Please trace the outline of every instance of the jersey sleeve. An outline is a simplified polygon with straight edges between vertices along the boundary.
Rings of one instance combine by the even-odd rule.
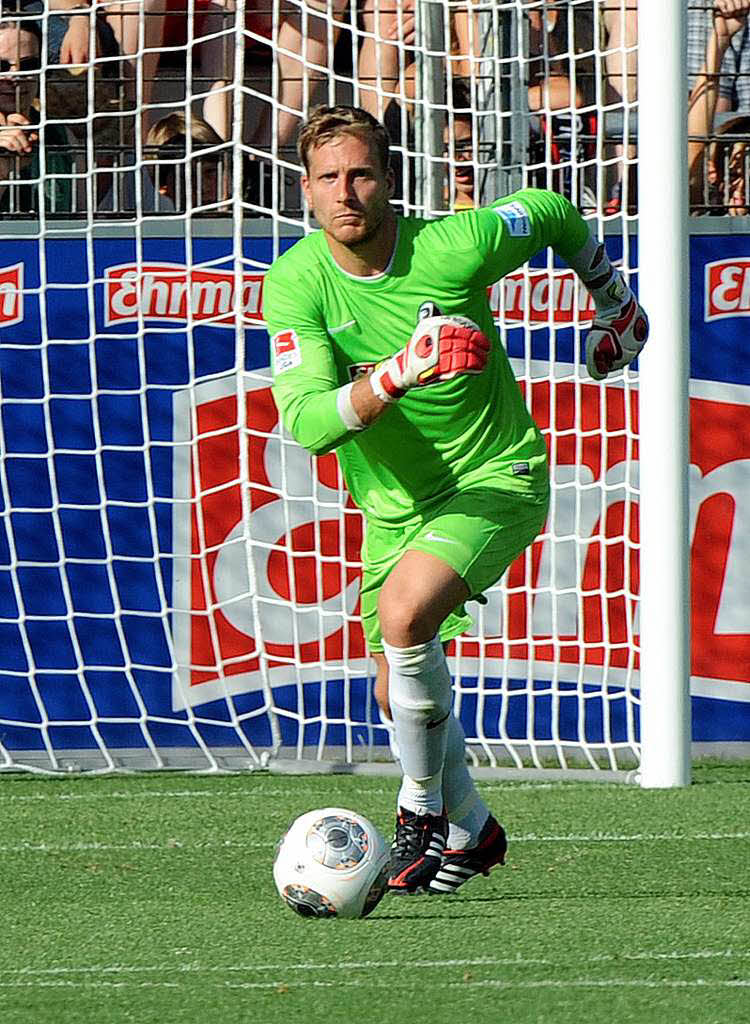
[[[264,317],[270,338],[271,364],[273,378],[272,393],[284,425],[300,445],[315,454],[324,454],[350,438],[351,432],[342,420],[337,407],[337,400],[340,383],[328,335],[323,322],[322,312],[311,291],[310,282],[278,265],[273,267],[265,278],[263,298]]]
[[[518,268],[546,247],[550,247],[567,262],[581,249],[589,237],[588,226],[576,208],[564,197],[551,191],[536,189],[525,189],[505,197],[486,207],[456,216],[468,219],[465,224],[473,231],[477,250],[477,267],[473,279],[475,285],[487,287]]]

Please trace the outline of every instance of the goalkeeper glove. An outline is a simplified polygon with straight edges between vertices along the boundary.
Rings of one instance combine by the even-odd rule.
[[[645,344],[649,334],[649,325],[647,315],[628,288],[624,303],[613,316],[599,316],[593,321],[586,340],[586,361],[588,372],[593,379],[599,381],[605,379],[610,372],[616,371],[631,363],[638,356]]]
[[[461,316],[431,316],[420,320],[407,345],[375,369],[369,378],[374,393],[385,403],[396,402],[412,387],[448,380],[460,375],[481,373],[486,363],[490,348],[490,341],[473,321]]]

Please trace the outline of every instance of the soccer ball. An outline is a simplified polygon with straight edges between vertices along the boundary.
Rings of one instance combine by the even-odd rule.
[[[325,808],[307,812],[296,819],[279,842],[273,868],[274,880],[279,893],[286,904],[301,916],[324,918],[361,918],[369,914],[385,894],[387,884],[389,851],[383,836],[369,820],[356,812],[339,808]]]

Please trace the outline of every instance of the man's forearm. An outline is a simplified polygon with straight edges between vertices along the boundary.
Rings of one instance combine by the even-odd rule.
[[[53,11],[75,12],[74,11],[88,12],[90,5],[90,0],[49,0],[49,9]]]
[[[381,416],[388,406],[374,393],[368,376],[357,380],[352,387],[350,394],[351,403],[357,415],[364,426],[369,426]]]

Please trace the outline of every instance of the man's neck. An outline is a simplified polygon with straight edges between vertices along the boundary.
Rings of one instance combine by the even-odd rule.
[[[335,263],[346,273],[356,277],[372,277],[384,273],[391,261],[396,242],[398,221],[395,211],[389,207],[383,221],[375,234],[365,242],[351,247],[334,239],[330,234],[326,233],[326,240]]]

